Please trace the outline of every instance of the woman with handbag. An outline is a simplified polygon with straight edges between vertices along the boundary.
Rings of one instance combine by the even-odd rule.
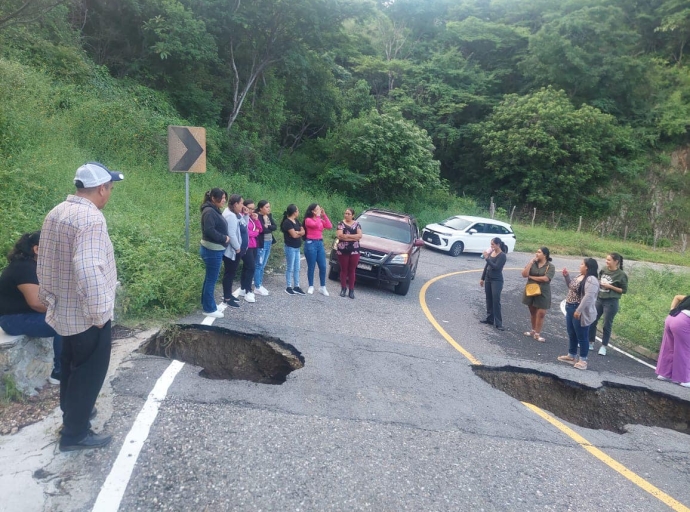
[[[503,331],[505,330],[502,324],[501,295],[504,282],[502,270],[506,262],[508,249],[506,245],[500,238],[496,237],[491,240],[490,244],[491,248],[483,253],[486,261],[485,267],[480,282],[480,286],[485,288],[486,306],[487,315],[485,320],[481,320],[480,323],[494,325],[498,330]]]
[[[558,356],[559,361],[573,364],[576,369],[587,370],[587,359],[589,348],[588,331],[596,316],[596,300],[600,285],[597,277],[598,265],[594,258],[585,258],[580,265],[580,274],[572,280],[566,267],[562,272],[569,290],[566,299],[566,323],[569,340],[568,355]],[[579,346],[580,356],[578,361],[578,344]]]
[[[541,247],[536,253],[534,258],[528,262],[522,272],[522,277],[528,278],[525,290],[523,294],[522,303],[528,306],[530,314],[531,326],[531,330],[523,334],[526,336],[533,337],[536,341],[545,342],[541,334],[546,313],[551,305],[551,288],[550,283],[555,274],[555,268],[551,262],[550,252],[547,247]]]

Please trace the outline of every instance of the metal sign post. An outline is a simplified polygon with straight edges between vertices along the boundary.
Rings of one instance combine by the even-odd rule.
[[[168,126],[168,144],[169,172],[185,172],[185,250],[189,252],[190,209],[189,186],[189,173],[206,173],[206,133],[203,127]]]

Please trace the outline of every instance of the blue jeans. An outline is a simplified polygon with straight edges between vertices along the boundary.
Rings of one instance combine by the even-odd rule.
[[[0,316],[0,326],[8,335],[25,335],[31,337],[53,337],[53,349],[54,353],[53,364],[53,372],[59,375],[61,368],[61,358],[63,339],[52,327],[45,322],[45,313],[34,312]]]
[[[579,305],[566,303],[566,324],[569,340],[569,355],[576,357],[578,352],[577,348],[579,343],[580,351],[580,359],[585,360],[587,359],[589,348],[589,344],[588,335],[590,326],[582,327],[579,319],[574,318],[574,313]]]
[[[215,286],[219,276],[224,252],[223,250],[211,250],[201,245],[200,250],[200,255],[205,264],[206,270],[205,277],[202,288],[201,301],[203,311],[210,313],[217,310],[214,294]]]
[[[307,270],[308,284],[310,287],[314,285],[314,278],[315,266],[318,265],[319,271],[320,286],[325,288],[326,282],[326,257],[323,240],[312,240],[306,239],[304,249],[305,258],[307,262],[308,269]]]
[[[604,319],[602,342],[602,346],[608,346],[612,330],[613,320],[619,310],[619,299],[598,299],[596,303],[597,317],[593,324],[590,325],[589,336],[590,343],[594,343],[596,335],[596,328],[599,320],[603,315]]]
[[[286,260],[286,281],[287,287],[299,287],[300,260],[300,249],[291,247],[285,245],[284,249]]]
[[[272,242],[265,240],[263,248],[258,248],[257,251],[255,264],[254,281],[255,287],[258,288],[262,286],[264,270],[270,256]]]

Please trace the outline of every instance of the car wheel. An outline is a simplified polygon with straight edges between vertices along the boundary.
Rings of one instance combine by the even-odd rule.
[[[461,242],[455,242],[452,246],[450,250],[450,254],[451,256],[456,257],[460,255],[464,250],[464,244]]]
[[[403,295],[403,296],[407,294],[409,290],[411,282],[411,277],[409,274],[408,277],[404,280],[400,282],[396,285],[394,289],[395,293],[399,295]]]
[[[331,267],[329,271],[329,272],[328,276],[330,280],[337,281],[339,280],[339,272],[336,271]]]

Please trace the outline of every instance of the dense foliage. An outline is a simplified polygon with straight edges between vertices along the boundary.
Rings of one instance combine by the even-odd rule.
[[[125,285],[122,303],[126,311],[177,314],[195,301],[200,268],[197,258],[181,250],[183,207],[180,176],[166,174],[166,125],[193,124],[206,126],[209,175],[192,177],[192,208],[206,188],[217,185],[219,172],[225,188],[241,190],[257,199],[270,186],[277,212],[292,201],[310,202],[317,191],[330,209],[378,203],[415,212],[423,223],[456,212],[474,213],[492,197],[502,215],[537,210],[553,226],[577,225],[581,215],[587,229],[659,246],[685,247],[690,226],[690,134],[690,73],[686,49],[690,36],[690,11],[682,0],[488,0],[254,0],[119,0],[7,0],[0,5],[0,199],[6,217],[0,227],[0,248],[4,252],[20,232],[35,229],[43,215],[72,189],[68,174],[84,160],[101,160],[130,173],[106,213],[117,243]]]

